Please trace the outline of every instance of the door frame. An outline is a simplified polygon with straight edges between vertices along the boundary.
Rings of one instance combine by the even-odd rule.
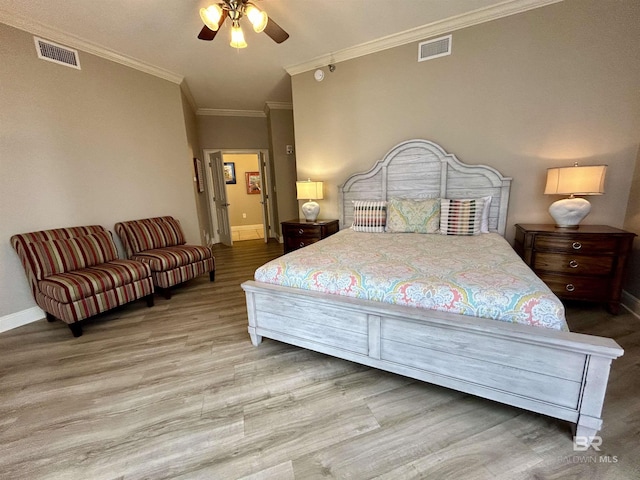
[[[262,178],[263,188],[265,188],[265,196],[263,197],[266,205],[266,212],[263,211],[263,222],[265,230],[269,235],[265,235],[265,243],[270,238],[276,238],[276,234],[273,223],[275,218],[274,201],[274,191],[271,171],[272,171],[268,149],[238,149],[208,148],[203,150],[203,157],[205,160],[205,172],[207,180],[206,184],[207,188],[207,203],[209,207],[209,217],[211,229],[209,233],[212,243],[220,243],[218,223],[214,200],[217,194],[213,180],[212,167],[210,163],[210,153],[221,152],[223,163],[225,155],[234,154],[255,154],[259,161],[264,158],[264,167],[266,178]],[[230,223],[228,226],[230,231]]]
[[[232,247],[233,243],[232,233],[230,229],[229,211],[228,207],[230,206],[227,199],[227,192],[224,174],[223,155],[221,151],[217,150],[208,154],[208,164],[210,168],[206,171],[210,173],[211,182],[207,181],[207,184],[213,187],[207,192],[215,192],[215,195],[208,195],[211,214],[211,219],[216,219],[216,227],[215,232],[217,236],[217,243],[221,243]]]

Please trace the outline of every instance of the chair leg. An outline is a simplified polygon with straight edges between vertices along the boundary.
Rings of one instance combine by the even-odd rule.
[[[51,322],[55,322],[57,320],[56,317],[51,314],[47,312],[46,313],[46,320],[51,323]]]
[[[215,281],[215,270],[211,271],[210,270],[209,275],[210,281],[213,282]]]
[[[68,326],[72,333],[75,338],[82,336],[83,331],[81,325],[77,322],[69,324],[68,325]]]
[[[148,295],[145,298],[147,306],[148,307],[153,307],[154,305],[154,294],[152,293]]]
[[[156,287],[155,287],[157,292],[162,295],[165,299],[170,300],[171,298],[171,292],[170,288]]]

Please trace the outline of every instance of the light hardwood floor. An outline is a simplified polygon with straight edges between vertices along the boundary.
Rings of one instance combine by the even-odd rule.
[[[65,325],[44,320],[0,334],[0,479],[256,479],[365,478],[496,479],[640,479],[640,321],[628,313],[613,317],[597,306],[570,306],[567,317],[572,330],[614,337],[627,352],[614,363],[605,407],[602,451],[574,452],[568,423],[265,339],[257,349],[250,344],[241,282],[252,277],[255,268],[283,251],[280,244],[246,241],[229,248],[216,246],[216,282],[210,283],[206,275],[174,290],[171,301],[156,295],[156,305],[149,309],[142,300],[87,322],[82,337],[75,339]]]
[[[235,227],[231,227],[231,233],[233,242],[253,240],[262,239],[264,240],[264,231],[262,225],[259,225],[259,228],[246,229],[241,227],[237,228]]]

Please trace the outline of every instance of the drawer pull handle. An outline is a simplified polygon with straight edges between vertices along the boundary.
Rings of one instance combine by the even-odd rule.
[[[300,242],[299,246],[302,247],[306,246],[305,245],[304,242]]]
[[[575,290],[575,286],[574,285],[570,283],[571,284],[567,284],[565,288],[566,288],[567,291],[572,292]]]
[[[305,232],[304,231],[303,229],[299,229],[298,233],[301,235]]]
[[[573,242],[572,245],[573,249],[578,250],[582,247],[581,243],[579,242]]]
[[[577,268],[578,266],[578,262],[574,260],[572,260],[569,262],[569,266],[572,268]]]

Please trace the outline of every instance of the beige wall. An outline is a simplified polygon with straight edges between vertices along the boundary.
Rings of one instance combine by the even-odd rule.
[[[507,238],[513,238],[513,224],[520,222],[553,222],[546,209],[556,198],[543,195],[546,167],[569,165],[575,160],[585,164],[608,163],[605,195],[591,198],[593,209],[586,223],[623,226],[640,136],[640,43],[638,37],[640,2],[632,0],[569,0],[549,6],[453,32],[452,56],[417,63],[417,42],[341,63],[319,83],[310,71],[292,77],[297,155],[298,177],[327,181],[324,200],[320,201],[323,217],[338,217],[337,187],[352,173],[366,171],[393,146],[410,138],[425,138],[436,142],[468,164],[487,164],[514,178],[509,211]]]
[[[224,154],[223,159],[224,162],[234,162],[237,182],[236,184],[226,184],[227,200],[230,205],[229,210],[230,226],[258,225],[263,223],[263,215],[260,194],[247,194],[245,175],[246,172],[259,172],[259,163],[257,154]],[[247,218],[242,218],[244,213]]]
[[[296,199],[296,164],[293,113],[292,109],[278,109],[270,108],[267,115],[269,136],[269,148],[272,165],[273,184],[275,188],[277,215],[274,224],[277,236],[281,236],[281,226],[280,222],[298,218],[298,203]],[[287,154],[286,145],[294,146],[294,154]]]
[[[629,231],[633,232],[640,236],[640,150],[639,152],[636,161],[631,190],[627,207],[624,228]],[[633,252],[629,263],[625,285],[625,290],[637,299],[640,299],[640,238],[635,238]]]
[[[198,222],[194,198],[192,156],[187,135],[180,89],[178,85],[80,51],[81,71],[37,59],[32,34],[0,24],[0,209],[0,318],[35,307],[21,266],[9,243],[11,234],[50,228],[91,224],[99,224],[111,230],[117,221],[160,215],[173,215],[181,221],[188,241],[199,243]]]
[[[201,161],[203,178],[202,179],[205,188],[203,192],[199,192],[195,166],[192,167],[192,176],[193,194],[195,199],[199,226],[200,243],[206,246],[207,242],[206,234],[211,231],[210,224],[209,206],[207,201],[206,192],[206,187],[205,162],[199,140],[197,118],[194,108],[189,102],[184,92],[181,92],[181,99],[188,146],[188,155],[192,160],[196,158]]]
[[[266,117],[247,117],[225,116],[198,115],[198,126],[201,149],[267,149],[269,144],[268,139],[268,133]]]

